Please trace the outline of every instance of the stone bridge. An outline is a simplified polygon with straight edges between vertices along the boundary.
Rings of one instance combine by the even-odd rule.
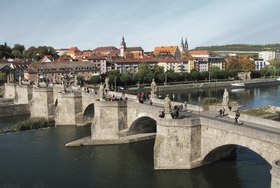
[[[236,157],[236,146],[242,146],[248,148],[256,153],[269,163],[272,167],[271,173],[272,177],[272,182],[271,187],[280,187],[280,171],[279,167],[280,151],[280,130],[279,126],[271,120],[264,120],[259,124],[245,120],[243,125],[234,125],[234,121],[231,114],[222,118],[217,118],[216,113],[206,112],[193,112],[191,117],[176,119],[159,118],[159,112],[162,108],[161,104],[156,105],[142,104],[131,101],[114,101],[110,102],[106,101],[96,101],[95,106],[95,114],[94,121],[92,125],[92,133],[91,137],[80,140],[71,144],[76,145],[114,144],[122,142],[127,143],[129,139],[136,142],[139,135],[145,136],[145,132],[149,137],[152,132],[156,132],[154,150],[154,169],[190,169],[198,167],[228,158]]]
[[[32,88],[24,86],[8,86],[5,89],[5,97],[14,99],[16,103],[24,103],[28,102],[30,106],[30,112],[32,117],[40,117],[55,118],[57,125],[79,125],[80,119],[85,113],[89,109],[91,115],[88,120],[92,122],[91,127],[91,136],[68,144],[68,146],[75,145],[86,145],[105,144],[128,143],[134,141],[138,141],[147,138],[155,137],[154,152],[154,169],[190,169],[198,167],[231,157],[235,156],[236,146],[243,146],[253,151],[259,155],[272,166],[271,175],[272,175],[271,186],[272,188],[280,187],[280,129],[278,124],[269,120],[255,120],[256,118],[245,117],[243,125],[233,125],[232,113],[222,118],[216,118],[214,113],[204,111],[197,107],[189,105],[187,109],[192,111],[191,117],[184,117],[177,119],[159,118],[159,111],[163,110],[162,100],[156,99],[153,101],[153,105],[137,103],[133,101],[135,96],[126,95],[129,100],[119,101],[97,101],[98,97],[93,93],[87,93],[76,90],[70,93],[62,93],[60,87],[46,88]]]
[[[31,114],[31,117],[41,117],[49,119],[54,119],[57,126],[62,125],[84,125],[92,122],[92,118],[94,117],[94,101],[98,99],[99,96],[94,93],[90,93],[84,92],[80,89],[75,89],[71,92],[63,92],[63,85],[55,85],[51,87],[39,88],[35,87],[31,85],[20,85],[12,83],[6,83],[5,86],[4,98],[7,99],[13,100],[14,105],[20,106],[27,105],[30,107],[25,109]]]

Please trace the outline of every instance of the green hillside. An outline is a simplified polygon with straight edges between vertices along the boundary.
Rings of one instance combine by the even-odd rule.
[[[228,45],[223,45],[217,46],[219,45],[213,46],[207,46],[197,47],[194,49],[199,50],[218,51],[273,51],[280,50],[280,44],[269,44],[261,45],[243,44],[232,44]]]

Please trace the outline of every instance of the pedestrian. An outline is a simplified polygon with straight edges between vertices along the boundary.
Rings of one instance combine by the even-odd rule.
[[[234,122],[235,126],[237,124],[238,125],[239,124],[239,120],[240,114],[239,110],[236,111],[235,120],[235,124]]]
[[[223,106],[222,112],[222,116],[226,115],[225,114],[225,108]]]
[[[222,117],[223,110],[221,108],[219,111],[219,116]]]

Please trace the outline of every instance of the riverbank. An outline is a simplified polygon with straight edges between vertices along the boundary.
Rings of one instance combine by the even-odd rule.
[[[209,81],[201,82],[184,83],[172,84],[174,83],[163,85],[158,85],[158,91],[165,91],[178,90],[185,89],[183,90],[202,89],[212,88],[227,87],[232,87],[230,84],[238,82],[235,80],[231,81],[215,81],[207,82]],[[243,80],[237,81],[245,84],[245,87],[249,87],[258,85],[267,84],[280,84],[280,82],[276,80],[278,79],[272,78],[274,79],[259,79]],[[150,90],[150,86],[146,86],[142,88],[141,87],[141,91],[148,91]],[[129,88],[128,93],[133,92],[140,89],[137,88],[135,87],[133,88]]]
[[[56,124],[55,123],[54,121],[48,121],[47,119],[41,118],[33,118],[23,121],[20,122],[10,127],[5,128],[0,130],[0,134],[8,133],[10,132],[14,132],[30,130],[42,128],[52,127]]]

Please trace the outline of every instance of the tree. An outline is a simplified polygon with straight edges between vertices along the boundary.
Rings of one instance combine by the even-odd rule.
[[[25,49],[24,45],[17,44],[16,43],[12,49],[12,54],[14,58],[23,58],[24,57],[24,53]]]
[[[123,84],[124,82],[125,88],[126,86],[127,83],[131,83],[132,81],[131,77],[132,79],[132,74],[127,72],[123,74],[120,76],[120,80]]]
[[[241,57],[239,61],[240,61],[242,68],[243,71],[248,71],[246,72],[250,71],[254,71],[255,69],[255,64],[253,60],[251,60],[248,56],[246,57]]]
[[[153,77],[151,69],[149,69],[149,65],[148,67],[147,63],[143,62],[145,63],[140,63],[138,67],[138,78],[144,82],[146,82],[151,81]]]
[[[12,56],[12,49],[8,46],[6,42],[5,41],[4,45],[0,45],[0,59],[4,58],[5,59],[11,58]]]
[[[101,80],[100,76],[92,76],[88,82],[94,84],[99,84]]]
[[[47,55],[50,56],[55,59],[59,57],[58,56],[57,53],[56,53],[54,48],[49,46],[40,46],[36,48],[37,47],[32,46],[25,51],[25,57],[31,60],[39,61],[41,59],[45,56]]]
[[[280,69],[280,60],[273,60],[271,61],[270,62],[270,66],[275,67],[275,69]]]
[[[240,71],[242,70],[242,66],[237,57],[228,57],[230,58],[226,58],[226,69],[229,70],[236,71]]]
[[[83,76],[79,75],[78,77],[77,75],[77,84],[81,86],[82,88],[84,86],[85,80]]]
[[[3,83],[6,78],[6,73],[0,71],[0,81],[3,81]]]

